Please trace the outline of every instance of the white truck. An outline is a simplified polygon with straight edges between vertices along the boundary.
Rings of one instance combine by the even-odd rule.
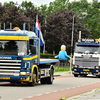
[[[100,38],[98,39],[82,39],[78,40],[78,41],[75,45],[75,49],[73,59],[73,65],[72,72],[75,77],[78,77],[78,75],[87,76],[89,74],[95,75],[100,77]]]

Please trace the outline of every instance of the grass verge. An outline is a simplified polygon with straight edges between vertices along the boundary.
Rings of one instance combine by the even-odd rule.
[[[60,67],[54,66],[54,70],[55,74],[57,72],[63,72],[70,71],[70,67],[65,68],[67,67]]]

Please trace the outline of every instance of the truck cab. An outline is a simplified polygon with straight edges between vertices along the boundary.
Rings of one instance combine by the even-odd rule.
[[[72,72],[76,78],[79,74],[80,75],[87,76],[88,74],[97,75],[95,76],[100,76],[100,39],[82,39],[78,41],[75,45],[75,49],[73,59],[73,65]]]

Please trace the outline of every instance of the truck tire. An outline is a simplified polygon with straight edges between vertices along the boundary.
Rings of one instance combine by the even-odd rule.
[[[9,82],[12,84],[13,83],[17,83],[15,82]]]
[[[74,77],[78,77],[78,74],[74,74]]]
[[[47,80],[47,84],[52,84],[53,82],[54,77],[53,76],[53,69],[51,69],[50,76],[49,78],[48,76],[46,82]]]
[[[84,74],[84,77],[87,77],[87,74]]]
[[[32,78],[32,82],[29,82],[28,85],[30,86],[34,86],[36,82],[36,73],[37,72],[33,71]]]
[[[40,84],[46,84],[46,78],[41,78],[40,82],[42,83]]]
[[[100,75],[96,75],[96,77],[100,78]]]

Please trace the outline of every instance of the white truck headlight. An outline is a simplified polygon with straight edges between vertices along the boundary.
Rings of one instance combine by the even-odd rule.
[[[76,68],[79,66],[75,65],[75,69]]]
[[[97,67],[96,65],[96,69],[99,69],[98,65]]]
[[[74,69],[74,71],[77,71],[77,69]]]
[[[28,73],[24,72],[20,72],[20,75],[26,75]]]

